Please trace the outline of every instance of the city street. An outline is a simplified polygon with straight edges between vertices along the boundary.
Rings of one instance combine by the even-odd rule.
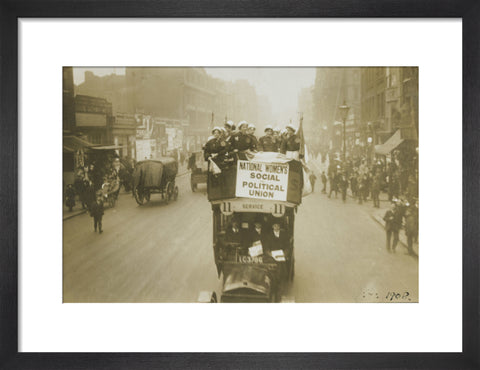
[[[178,201],[166,205],[158,194],[152,195],[151,202],[139,207],[130,194],[122,193],[115,208],[106,210],[103,220],[104,232],[100,234],[94,232],[92,218],[85,213],[64,221],[63,282],[64,286],[63,295],[64,302],[195,302],[201,290],[217,290],[219,285],[212,251],[212,217],[211,208],[203,188],[194,194],[190,189],[190,174],[176,177],[180,191]],[[286,294],[299,302],[418,302],[418,260],[405,254],[406,250],[400,243],[395,254],[386,252],[384,229],[370,215],[371,203],[359,205],[350,200],[344,204],[341,199],[331,199],[320,193],[321,183],[317,182],[317,192],[304,198],[295,220],[295,280]]]

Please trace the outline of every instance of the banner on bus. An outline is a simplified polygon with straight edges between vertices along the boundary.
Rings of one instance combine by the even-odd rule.
[[[242,197],[258,199],[286,201],[287,199],[288,182],[289,168],[288,163],[268,163],[239,160],[237,164],[236,193],[236,197]]]

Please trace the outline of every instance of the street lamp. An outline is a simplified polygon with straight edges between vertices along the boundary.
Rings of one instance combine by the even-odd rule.
[[[346,121],[350,107],[346,105],[345,99],[342,105],[338,107],[341,117],[343,121],[343,165],[346,166]]]

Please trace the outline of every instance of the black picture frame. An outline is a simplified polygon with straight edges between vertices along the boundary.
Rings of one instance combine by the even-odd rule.
[[[480,2],[472,0],[330,0],[278,1],[232,0],[228,1],[216,0],[199,1],[195,0],[99,0],[65,0],[3,0],[0,4],[1,49],[0,90],[0,146],[1,160],[0,195],[1,206],[0,217],[0,369],[131,369],[178,368],[241,369],[245,368],[266,369],[334,369],[376,369],[387,368],[410,369],[480,369],[479,326],[479,254],[476,247],[479,239],[479,210],[480,146],[479,112],[480,92],[480,41]],[[463,351],[459,353],[205,353],[19,353],[17,348],[18,338],[18,132],[18,32],[17,19],[24,17],[244,17],[427,17],[463,18]],[[442,335],[441,322],[437,334]],[[442,201],[448,208],[448,199]]]

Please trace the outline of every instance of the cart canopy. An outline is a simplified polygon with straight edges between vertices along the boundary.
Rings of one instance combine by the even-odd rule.
[[[178,173],[178,165],[175,159],[171,158],[164,158],[157,160],[147,160],[139,162],[136,165],[134,173],[134,186],[136,187],[141,186],[145,188],[163,188],[168,181],[173,181]]]

